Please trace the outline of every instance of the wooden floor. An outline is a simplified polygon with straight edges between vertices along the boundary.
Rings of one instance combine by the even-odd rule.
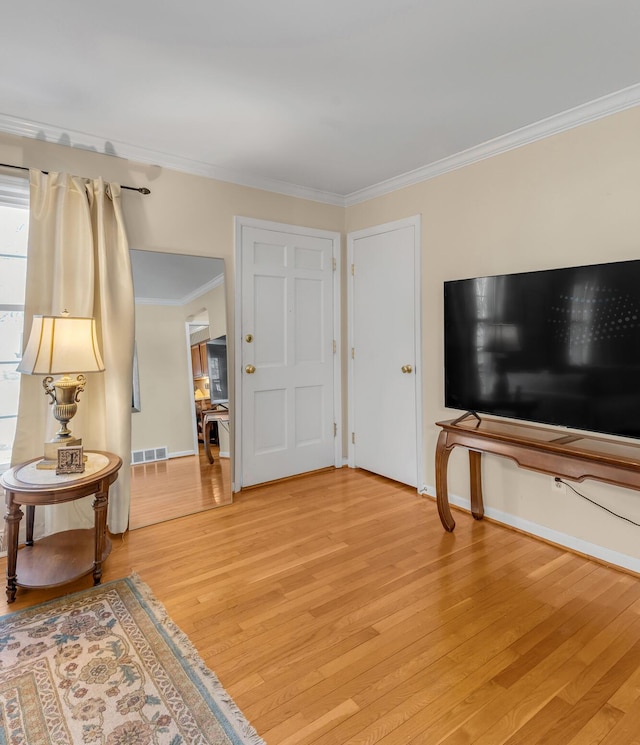
[[[200,443],[198,456],[189,456],[137,465],[131,467],[131,501],[129,526],[131,530],[160,522],[230,504],[232,500],[230,465],[229,458],[218,458],[219,447],[211,445],[214,463],[210,464]]]
[[[184,630],[268,745],[474,744],[623,745],[640,742],[640,580],[491,523],[458,512],[455,534],[443,533],[433,501],[421,498],[411,489],[369,474],[344,468],[239,493],[232,505],[133,531],[117,541],[105,567],[105,581],[136,571],[165,605],[174,621]],[[89,577],[61,589],[20,591],[11,611],[91,584]]]

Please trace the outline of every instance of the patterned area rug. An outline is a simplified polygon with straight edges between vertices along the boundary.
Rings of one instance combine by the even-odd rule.
[[[209,669],[205,666],[187,637],[170,621],[165,610],[136,575],[0,617],[0,745],[76,745],[86,743],[100,745],[257,745],[264,744]]]

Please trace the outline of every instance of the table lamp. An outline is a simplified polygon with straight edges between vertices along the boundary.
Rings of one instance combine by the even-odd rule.
[[[44,459],[37,464],[38,469],[55,469],[57,465],[58,448],[82,444],[81,438],[74,437],[68,427],[69,422],[77,412],[79,395],[85,389],[86,381],[85,372],[100,372],[105,370],[98,346],[95,319],[70,316],[65,310],[61,316],[34,315],[29,339],[21,361],[17,369],[20,373],[45,375],[43,385],[45,392],[51,399],[50,403],[53,407],[53,414],[61,426],[53,439],[44,444]],[[55,381],[53,375],[62,375]],[[70,376],[77,373],[75,379]]]

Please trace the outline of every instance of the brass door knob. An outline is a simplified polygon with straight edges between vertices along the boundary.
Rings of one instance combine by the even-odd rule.
[[[414,370],[413,369],[411,365],[403,365],[401,369],[402,372],[406,374],[410,373]]]
[[[251,374],[255,373],[256,369],[253,365],[250,364],[245,367],[245,371],[247,374]]]

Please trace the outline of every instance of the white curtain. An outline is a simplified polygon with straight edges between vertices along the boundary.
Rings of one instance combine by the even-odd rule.
[[[74,436],[82,437],[85,450],[106,450],[119,455],[124,462],[117,479],[110,489],[108,523],[111,533],[122,533],[128,528],[131,431],[132,375],[134,336],[134,295],[129,251],[122,215],[119,185],[56,173],[44,174],[33,169],[30,173],[30,216],[25,309],[25,345],[34,314],[59,315],[66,309],[72,316],[95,317],[106,372],[88,374],[86,390],[80,396],[78,412],[69,424]],[[44,441],[52,437],[59,425],[52,417],[40,376],[22,375],[17,430],[13,450],[13,463],[42,456]],[[93,527],[92,497],[61,505],[45,508],[44,534],[75,528]]]

